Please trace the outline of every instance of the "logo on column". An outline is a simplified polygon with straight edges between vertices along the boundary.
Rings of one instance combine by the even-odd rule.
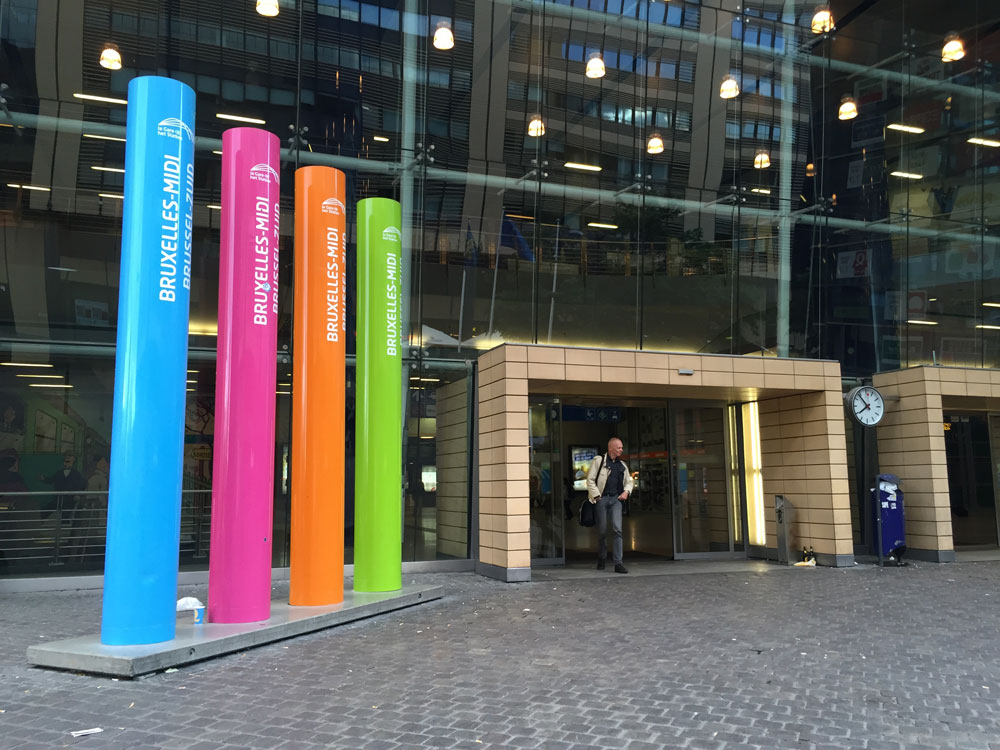
[[[382,240],[400,243],[401,241],[401,233],[398,227],[390,226],[384,229],[382,233]]]
[[[335,197],[331,197],[323,201],[321,205],[321,211],[324,213],[340,216],[344,215],[346,211],[344,203]]]
[[[185,135],[192,143],[194,139],[193,131],[186,123],[177,118],[166,118],[158,123],[157,128],[158,135],[168,137],[177,140],[182,140]]]
[[[279,181],[279,176],[276,170],[268,164],[261,163],[253,166],[250,170],[249,175],[250,180],[271,183],[273,178],[273,183],[277,184]]]

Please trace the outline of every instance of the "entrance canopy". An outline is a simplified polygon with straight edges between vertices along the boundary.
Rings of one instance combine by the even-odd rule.
[[[479,359],[478,426],[479,462],[479,548],[477,571],[505,581],[530,581],[530,508],[529,393],[596,398],[710,399],[754,406],[743,409],[746,440],[747,501],[760,509],[750,535],[751,555],[774,556],[777,544],[773,496],[784,495],[796,508],[793,535],[798,546],[813,547],[821,564],[850,566],[853,562],[843,403],[839,362],[781,359],[767,357],[641,352],[550,346],[505,344],[483,354]]]
[[[887,400],[896,402],[877,429],[880,472],[896,474],[902,479],[906,505],[905,515],[908,556],[938,562],[954,562],[953,514],[963,524],[962,503],[957,497],[953,509],[949,481],[949,471],[944,424],[944,412],[977,412],[995,415],[1000,412],[1000,371],[965,367],[920,366],[906,369],[876,374],[872,380]],[[991,518],[987,522],[995,528],[996,520]],[[985,493],[993,489],[987,483]]]

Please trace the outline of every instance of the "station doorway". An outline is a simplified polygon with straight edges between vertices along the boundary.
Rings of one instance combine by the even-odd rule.
[[[592,459],[604,453],[609,439],[617,436],[624,442],[624,455],[635,485],[623,518],[623,543],[626,560],[746,557],[746,518],[739,447],[741,443],[736,409],[720,402],[666,401],[603,403],[544,397],[529,398],[530,470],[530,518],[532,566],[596,561],[597,530],[578,525],[579,507],[586,497],[586,473]]]
[[[1000,414],[944,412],[944,430],[953,539],[954,547],[977,548],[996,548],[998,544],[998,522],[996,508],[996,496],[1000,479]]]

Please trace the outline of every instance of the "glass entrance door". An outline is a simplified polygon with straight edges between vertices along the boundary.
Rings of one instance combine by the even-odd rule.
[[[996,417],[978,413],[944,413],[944,430],[949,486],[953,539],[955,547],[997,547],[997,521],[993,467],[996,455],[994,438],[998,435]]]
[[[656,559],[673,557],[672,508],[670,482],[671,471],[669,443],[670,437],[668,410],[664,405],[628,408],[625,422],[620,425],[619,434],[626,447],[625,459],[634,480],[633,491],[626,506],[627,514],[623,519],[623,543],[626,556],[633,560],[637,557]]]
[[[562,477],[566,476],[562,468],[561,443],[561,405],[557,399],[542,400],[529,403],[529,426],[530,454],[529,477],[530,531],[532,565],[565,563],[563,486]]]
[[[742,545],[738,551],[733,539],[743,519],[734,516],[734,508],[740,507],[739,503],[734,504],[729,457],[727,453],[731,443],[726,408],[722,406],[681,403],[672,403],[670,410],[672,473],[674,515],[674,558],[746,556]]]

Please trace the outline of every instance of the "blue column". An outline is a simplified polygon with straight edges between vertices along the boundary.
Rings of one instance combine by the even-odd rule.
[[[151,76],[132,79],[128,89],[124,199],[108,519],[101,642],[108,645],[133,645],[166,641],[174,638],[182,480],[191,263],[195,97],[192,89],[176,80]]]

